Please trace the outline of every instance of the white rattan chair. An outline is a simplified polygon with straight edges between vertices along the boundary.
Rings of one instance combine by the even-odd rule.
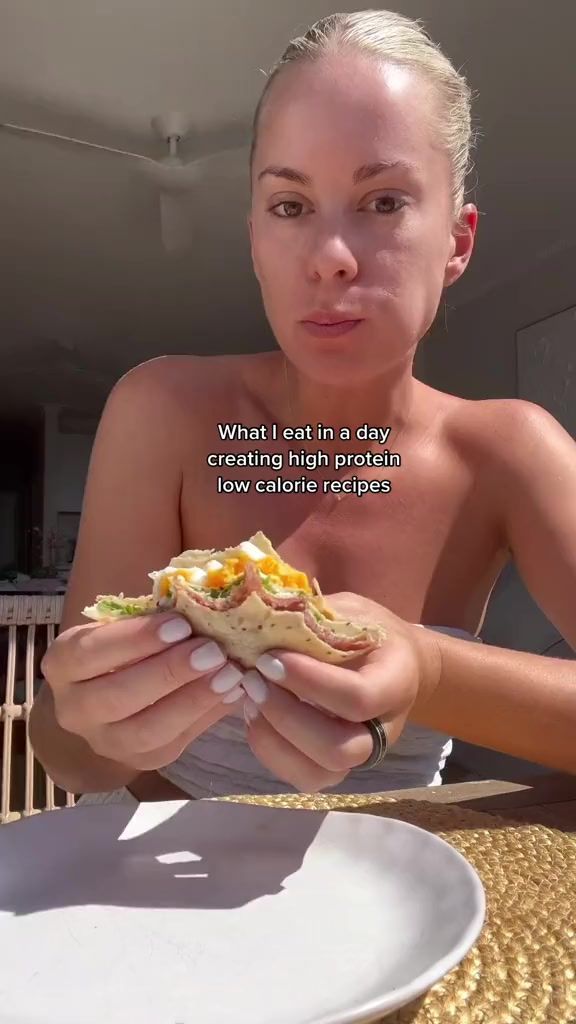
[[[60,595],[16,595],[0,595],[0,824],[65,805],[73,806],[75,802],[73,794],[58,790],[34,757],[28,734],[28,721],[33,701],[41,682],[40,663],[47,646],[54,638],[61,617],[64,598]]]

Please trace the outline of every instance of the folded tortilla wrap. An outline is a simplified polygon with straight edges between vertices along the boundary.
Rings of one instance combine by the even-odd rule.
[[[379,625],[355,623],[339,617],[327,604],[315,579],[310,583],[305,573],[292,569],[274,549],[266,536],[259,531],[246,542],[219,551],[211,549],[187,551],[172,559],[169,566],[150,575],[153,580],[153,594],[137,598],[119,596],[100,596],[94,605],[84,609],[84,615],[97,621],[109,621],[127,616],[140,615],[174,608],[189,620],[196,634],[210,637],[221,643],[230,658],[247,667],[253,667],[260,654],[271,648],[299,651],[325,662],[341,663],[377,648],[386,638],[386,633]]]

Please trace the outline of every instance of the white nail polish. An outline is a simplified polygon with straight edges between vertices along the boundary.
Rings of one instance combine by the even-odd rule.
[[[227,693],[235,687],[242,678],[243,674],[237,667],[231,664],[227,664],[214,675],[210,683],[210,687],[212,691],[219,694],[223,693]]]
[[[253,701],[248,698],[246,698],[244,702],[244,715],[246,723],[249,725],[256,720],[260,713],[260,712],[257,706]]]
[[[226,655],[216,642],[211,641],[193,650],[190,656],[189,661],[191,666],[195,671],[204,672],[215,668],[222,664],[226,661]]]
[[[256,663],[256,667],[262,675],[274,682],[284,681],[286,674],[284,666],[279,659],[264,652],[258,659]]]
[[[160,627],[158,631],[158,635],[161,641],[168,644],[177,642],[187,638],[192,634],[192,629],[190,623],[182,617],[180,618],[174,618],[164,622]]]
[[[245,692],[241,686],[236,686],[233,690],[226,695],[222,700],[222,704],[230,704],[235,702],[245,695]]]
[[[243,674],[242,685],[246,692],[255,704],[263,704],[266,700],[268,696],[268,688],[259,673],[255,670],[250,670]]]

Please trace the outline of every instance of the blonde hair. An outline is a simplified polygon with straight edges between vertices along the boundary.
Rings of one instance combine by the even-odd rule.
[[[351,13],[337,13],[321,19],[312,25],[305,34],[293,39],[268,74],[267,81],[254,114],[251,164],[256,149],[259,123],[263,107],[274,81],[285,67],[299,63],[316,61],[325,56],[347,50],[359,52],[380,60],[408,67],[422,73],[435,88],[440,102],[439,137],[449,157],[452,170],[452,189],[455,211],[459,213],[464,200],[466,178],[471,166],[471,151],[475,141],[471,121],[471,91],[466,81],[424,29],[422,22],[387,10],[368,10]]]

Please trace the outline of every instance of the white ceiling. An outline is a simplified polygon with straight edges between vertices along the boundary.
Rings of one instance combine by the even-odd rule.
[[[250,351],[272,346],[250,267],[245,225],[247,201],[246,174],[231,177],[215,168],[191,195],[184,211],[196,244],[186,255],[168,255],[160,245],[158,191],[122,158],[43,139],[0,131],[0,351],[4,370],[20,366],[19,373],[0,373],[0,399],[4,407],[39,401],[97,408],[111,381],[127,367],[153,355],[169,352]],[[292,35],[334,9],[333,3],[297,0],[284,4],[268,0],[104,0],[0,0],[0,119],[160,157],[163,153],[150,128],[150,118],[169,109],[187,112],[195,127],[185,155],[201,155],[248,142],[251,116],[264,80],[260,69],[269,67]],[[475,114],[483,132],[477,157],[478,188],[473,195],[483,212],[474,264],[449,297],[455,305],[538,264],[547,254],[576,244],[576,145],[574,138],[576,3],[572,0],[548,0],[545,6],[530,0],[395,0],[393,8],[423,20],[479,93]],[[51,338],[77,348],[90,373],[55,368],[50,349],[40,350]]]

